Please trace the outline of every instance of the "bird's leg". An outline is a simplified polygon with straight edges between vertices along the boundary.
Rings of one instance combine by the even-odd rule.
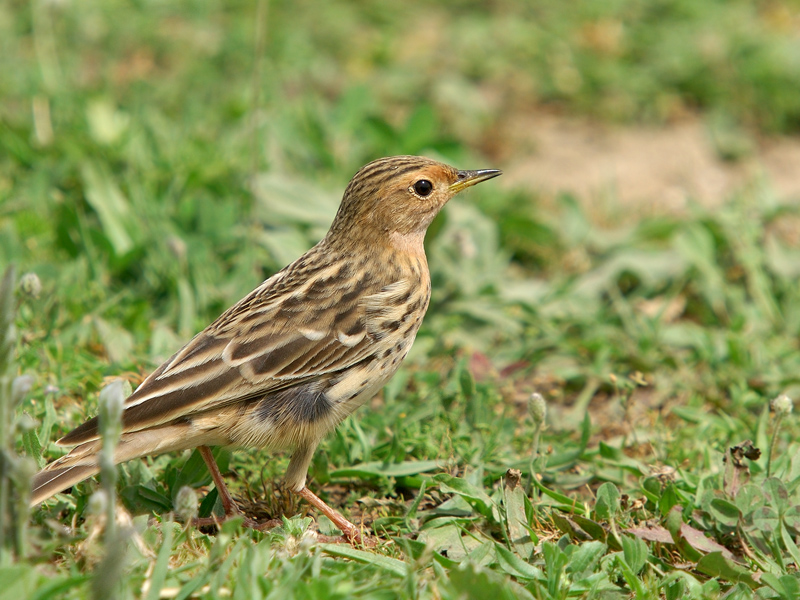
[[[254,520],[243,515],[233,499],[225,483],[222,475],[209,447],[207,446],[199,446],[198,451],[204,460],[211,475],[222,503],[226,518],[238,516],[243,516],[243,526],[249,528],[262,530],[270,529],[281,523],[274,519],[261,524]],[[196,518],[192,520],[195,527],[213,526],[218,524],[218,520],[214,517],[206,518]]]
[[[360,544],[364,541],[358,528],[338,512],[326,504],[325,502],[304,486],[300,491],[294,492],[318,509],[321,512],[337,527],[343,532],[345,538],[352,544]]]
[[[239,516],[241,512],[232,497],[225,483],[222,475],[210,449],[208,446],[202,445],[197,448],[207,467],[217,490],[226,516]]]
[[[289,489],[315,507],[334,523],[343,533],[345,538],[352,544],[361,544],[365,542],[358,528],[307,488],[305,485],[308,469],[317,445],[313,443],[298,447],[292,455],[287,471],[285,481]]]
[[[300,491],[292,491],[304,499],[326,516],[338,528],[342,531],[345,538],[352,544],[360,544],[365,543],[358,528],[352,523],[303,485]],[[199,445],[198,450],[208,468],[218,492],[226,517],[238,516],[242,514],[232,497],[209,447]],[[288,478],[292,478],[302,471],[304,480],[314,448],[299,448],[292,457],[288,471]],[[193,523],[197,526],[213,525],[217,522],[214,518],[208,519],[196,518]],[[244,517],[244,526],[259,529],[264,528],[254,520]],[[277,522],[270,521],[267,526],[275,526]]]

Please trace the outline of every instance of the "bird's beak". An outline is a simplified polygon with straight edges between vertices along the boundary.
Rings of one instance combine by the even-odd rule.
[[[474,170],[458,171],[458,178],[454,183],[449,186],[449,191],[455,194],[467,188],[484,181],[493,178],[502,174],[502,170],[490,169],[485,169],[481,170]]]

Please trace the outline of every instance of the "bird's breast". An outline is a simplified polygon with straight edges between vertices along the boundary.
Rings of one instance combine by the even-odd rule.
[[[295,330],[297,343],[318,350],[315,355],[294,360],[314,365],[331,362],[316,377],[307,372],[300,381],[281,390],[266,393],[257,403],[248,403],[240,421],[229,436],[236,445],[283,447],[302,446],[309,440],[317,440],[378,392],[397,370],[413,344],[429,302],[430,283],[426,262],[412,256],[407,264],[379,263],[380,271],[366,271],[366,278],[351,286],[354,290],[341,296],[341,301],[325,308],[324,315],[307,314],[302,326]],[[323,361],[323,350],[333,352],[335,360]],[[342,364],[340,369],[331,368],[337,363]],[[353,296],[345,303],[344,296]],[[385,283],[376,283],[380,277]],[[329,324],[322,328],[322,321]],[[267,354],[274,358],[274,351]]]

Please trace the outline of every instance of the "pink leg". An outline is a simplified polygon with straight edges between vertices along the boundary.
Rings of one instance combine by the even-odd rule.
[[[226,518],[237,516],[243,516],[231,495],[225,483],[221,473],[209,447],[205,446],[199,446],[198,451],[204,460],[211,475],[223,506]],[[272,528],[280,524],[279,520],[273,519],[264,523],[260,523],[247,517],[244,517],[243,525],[248,528],[263,530]],[[218,519],[213,516],[208,518],[194,518],[193,525],[197,527],[212,526],[218,525]]]
[[[294,492],[304,499],[315,507],[334,523],[343,533],[345,538],[352,544],[361,543],[364,541],[357,527],[346,519],[339,513],[328,505],[305,486],[300,492]]]
[[[343,532],[345,538],[352,544],[363,544],[365,540],[356,526],[346,519],[339,513],[328,505],[305,486],[301,491],[295,493],[304,499],[321,512],[337,527]],[[241,512],[235,503],[226,485],[209,447],[199,445],[198,450],[205,462],[214,482],[221,500],[226,517],[240,516]],[[246,517],[243,523],[245,527],[257,529],[266,529],[279,525],[280,521],[274,519],[262,524]],[[218,524],[216,518],[195,518],[193,524],[198,527]]]
[[[199,446],[198,451],[205,462],[214,482],[224,509],[225,515],[229,517],[242,514],[236,505],[224,481],[223,477],[213,456],[211,450],[208,446]]]

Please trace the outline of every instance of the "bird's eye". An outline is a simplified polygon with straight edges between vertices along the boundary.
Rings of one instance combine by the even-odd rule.
[[[423,179],[416,182],[413,187],[415,192],[422,197],[426,197],[433,191],[433,184],[429,180]]]

